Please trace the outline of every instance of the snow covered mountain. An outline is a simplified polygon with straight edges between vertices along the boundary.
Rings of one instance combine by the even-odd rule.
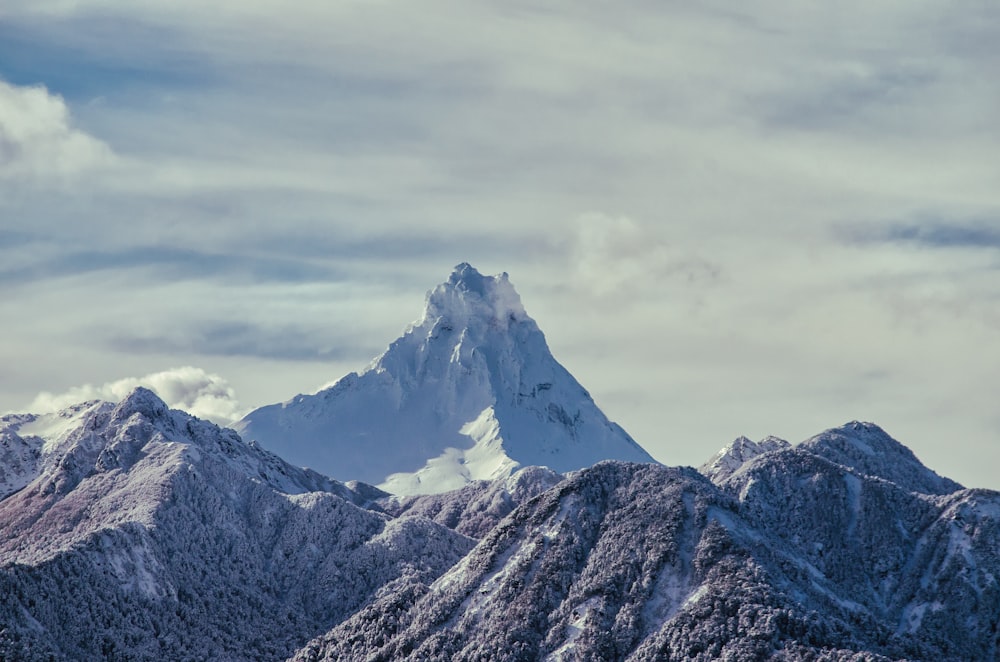
[[[960,488],[944,494],[913,491],[909,469],[903,485],[887,477],[898,458],[886,453],[883,466],[851,461],[834,445],[813,442],[794,447],[772,440],[767,451],[747,453],[744,462],[716,485],[693,470],[607,461],[575,474],[512,511],[466,557],[430,585],[378,599],[296,653],[295,660],[609,660],[996,660],[999,653],[997,627],[1000,605],[1000,493]],[[851,424],[817,436],[891,450],[890,437],[871,424]],[[737,440],[741,452],[762,446]],[[929,480],[934,472],[912,465]]]
[[[602,415],[585,391],[556,361],[504,275],[489,278],[462,264],[447,282],[429,293],[426,314],[364,372],[350,375],[329,390],[259,410],[245,420],[243,429],[315,466],[330,462],[345,478],[373,477],[390,491],[355,481],[346,484],[291,463],[236,433],[169,408],[153,392],[140,387],[119,403],[88,401],[54,414],[0,416],[0,660],[67,662],[79,660],[512,660],[907,660],[937,662],[1000,659],[1000,492],[967,489],[925,467],[911,451],[873,423],[852,422],[793,445],[772,436],[758,442],[740,436],[698,469],[661,467]]]
[[[473,481],[452,492],[399,497],[363,484],[346,485],[287,463],[233,432],[169,409],[152,392],[139,388],[120,403],[89,402],[49,416],[16,415],[0,418],[0,470],[11,491],[0,498],[0,660],[24,660],[545,660],[996,660],[1000,654],[1000,492],[965,489],[928,469],[905,447],[872,423],[850,423],[793,446],[777,439],[738,439],[697,470],[608,460],[564,476],[536,466],[490,481]]]
[[[19,461],[4,468],[10,484],[22,487],[0,501],[0,660],[221,660],[281,659],[397,583],[430,581],[461,558],[472,545],[472,540],[423,517],[393,517],[363,507],[366,497],[314,472],[296,468],[257,446],[244,444],[235,433],[170,409],[150,391],[139,388],[119,404],[93,402],[48,417],[10,416],[2,420],[3,448],[13,450]]]
[[[746,463],[752,459],[764,453],[784,450],[792,446],[787,441],[774,437],[767,437],[760,442],[755,442],[744,436],[741,436],[722,449],[698,470],[716,483],[726,479]]]
[[[423,317],[414,324],[362,373],[351,373],[326,390],[255,410],[234,426],[246,439],[253,439],[288,460],[345,480],[358,479],[396,494],[436,493],[459,488],[473,480],[503,478],[519,466],[546,466],[560,473],[583,468],[606,458],[649,463],[654,461],[623,429],[606,418],[583,387],[553,357],[537,324],[528,316],[506,274],[485,277],[468,264],[460,264],[447,281],[429,292]]]

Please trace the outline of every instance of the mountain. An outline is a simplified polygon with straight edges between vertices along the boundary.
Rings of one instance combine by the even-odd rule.
[[[400,496],[360,483],[344,484],[290,464],[235,433],[171,409],[149,390],[138,389],[120,403],[88,402],[49,416],[13,415],[0,418],[0,470],[10,491],[0,498],[0,660],[480,660],[896,660],[935,661],[996,660],[1000,654],[1000,492],[966,489],[924,467],[911,451],[872,423],[848,423],[793,446],[777,439],[737,439],[698,470],[612,460],[563,475],[542,467],[525,467],[499,479],[472,481],[451,492]]]
[[[462,487],[469,481],[502,478],[518,467],[545,466],[559,473],[588,467],[603,459],[655,462],[622,428],[607,419],[587,392],[551,354],[541,330],[527,314],[507,275],[485,276],[468,264],[459,264],[446,282],[429,292],[423,316],[361,373],[351,373],[326,390],[255,410],[234,426],[240,433],[290,461],[345,480],[357,479],[400,495],[442,492]]]
[[[723,448],[698,470],[716,483],[727,478],[752,459],[764,453],[784,450],[792,446],[787,441],[774,437],[769,436],[760,442],[755,442],[744,436],[741,436]]]
[[[752,443],[737,439],[737,448],[771,447],[769,451],[751,453],[737,470],[715,483],[691,469],[608,461],[578,472],[519,506],[487,533],[467,556],[428,586],[379,598],[297,652],[298,662],[357,659],[372,660],[902,660],[950,661],[999,659],[997,624],[1000,612],[1000,493],[960,488],[944,495],[911,490],[911,475],[899,484],[877,471],[835,461],[847,457],[823,444]],[[858,441],[892,439],[871,424],[851,424],[823,434]]]
[[[169,407],[152,391],[139,387],[119,403],[91,401],[48,415],[14,414],[0,417],[0,661],[161,660],[442,660],[816,660],[957,662],[1000,659],[1000,492],[966,488],[923,465],[911,450],[873,423],[851,422],[793,445],[776,438],[734,440],[698,469],[653,463],[621,429],[606,420],[580,385],[554,360],[505,276],[487,277],[461,264],[448,281],[428,294],[426,314],[364,372],[350,375],[329,390],[252,413],[242,429],[273,432],[272,444],[331,461],[354,478],[376,476],[384,489],[356,480],[346,483],[294,465],[254,441]],[[642,462],[599,458],[635,454]]]
[[[875,424],[854,421],[841,427],[826,431],[803,442],[801,448],[853,469],[860,474],[878,477],[901,486],[908,490],[928,494],[950,494],[963,488],[960,484],[940,476],[922,464],[908,448],[891,437]]]
[[[236,433],[169,409],[154,393],[140,387],[119,404],[92,402],[49,416],[5,416],[0,423],[4,457],[16,456],[17,462],[3,465],[8,484],[18,488],[0,501],[0,660],[225,660],[280,659],[396,585],[431,581],[466,554],[474,541],[424,517],[391,517],[369,504],[367,496],[311,471],[299,469],[253,444],[245,444]]]

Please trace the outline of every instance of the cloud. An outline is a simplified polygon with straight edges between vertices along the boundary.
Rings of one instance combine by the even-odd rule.
[[[856,285],[881,302],[893,316],[894,323],[925,330],[935,326],[960,320],[970,332],[972,325],[994,328],[1000,319],[1000,233],[987,216],[936,216],[924,213],[905,220],[890,222],[855,223],[837,227],[832,234],[843,249],[850,250]]]
[[[218,278],[238,282],[285,282],[334,281],[343,278],[343,274],[328,264],[317,264],[290,256],[249,255],[234,251],[219,253],[179,246],[144,246],[143,245],[91,251],[68,251],[46,259],[35,259],[31,265],[17,268],[0,268],[0,283],[16,284],[41,278],[70,277],[101,271],[134,273],[134,278],[140,278],[142,273],[147,273],[146,279],[161,282],[167,281]]]
[[[276,0],[206,2],[40,0],[11,7],[0,30],[0,75],[31,110],[17,116],[49,128],[17,140],[22,156],[0,182],[75,178],[99,168],[108,150],[131,166],[55,192],[11,185],[0,198],[0,319],[8,320],[0,347],[0,396],[22,403],[42,389],[149,372],[153,365],[199,365],[233,379],[244,401],[265,405],[354,367],[418,316],[422,296],[462,260],[488,273],[507,271],[565,364],[659,460],[696,464],[736,433],[805,435],[852,418],[911,422],[906,441],[933,443],[946,418],[958,422],[953,435],[988,441],[995,430],[995,408],[983,400],[994,391],[1000,287],[996,265],[1000,124],[996,123],[999,9],[980,2],[861,2],[793,6],[786,2],[641,3],[628,12],[587,0],[546,4],[435,0],[426,4],[306,3],[292,11]],[[928,405],[938,392],[947,408]]]
[[[986,220],[969,220],[961,219],[939,219],[894,223],[877,224],[864,226],[852,226],[841,230],[841,237],[845,240],[864,244],[883,243],[942,249],[1000,249],[1000,219]]]
[[[686,252],[683,248],[672,246],[652,228],[626,216],[612,216],[600,213],[588,213],[576,218],[575,233],[568,248],[568,258],[571,264],[575,284],[591,294],[602,296],[613,295],[626,298],[636,294],[659,292],[668,284],[702,285],[713,282],[720,275],[720,268],[695,254]]]
[[[246,412],[241,409],[234,390],[224,378],[195,367],[185,366],[150,374],[143,377],[130,377],[99,385],[85,384],[57,394],[46,392],[39,393],[27,408],[30,412],[39,414],[53,412],[77,403],[94,399],[118,402],[138,386],[144,386],[156,392],[170,407],[184,410],[195,416],[213,421],[221,425],[226,425],[239,419]]]
[[[72,127],[67,105],[60,96],[51,94],[44,86],[20,87],[0,80],[0,179],[27,179],[35,181],[62,178],[109,165],[114,161],[113,153],[105,143]]]
[[[367,358],[380,347],[362,343],[357,345],[358,339],[349,338],[336,345],[331,344],[329,327],[308,328],[303,322],[276,328],[263,324],[254,324],[243,321],[193,321],[186,325],[172,329],[157,328],[155,333],[144,335],[136,331],[113,336],[108,343],[108,349],[136,354],[192,353],[203,356],[250,357],[288,361],[328,361]]]

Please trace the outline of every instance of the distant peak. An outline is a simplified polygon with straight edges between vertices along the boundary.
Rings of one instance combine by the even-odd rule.
[[[463,262],[456,266],[449,278],[448,283],[464,292],[472,293],[482,296],[486,296],[490,290],[505,286],[513,291],[507,272],[503,272],[495,276],[485,276],[469,263]]]
[[[852,430],[866,433],[879,435],[884,437],[891,438],[881,427],[874,423],[853,420],[840,427],[845,430]]]
[[[769,435],[759,442],[754,441],[745,436],[740,436],[722,449],[698,470],[718,484],[730,476],[751,460],[765,453],[784,450],[790,448],[790,444],[785,440]]]

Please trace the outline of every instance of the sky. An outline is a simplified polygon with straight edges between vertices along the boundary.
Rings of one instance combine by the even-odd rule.
[[[317,389],[366,364],[422,314],[424,295],[465,260],[486,274],[507,271],[555,354],[605,411],[662,463],[697,466],[735,437],[775,435],[795,442],[854,419],[876,422],[938,472],[971,487],[1000,488],[1000,78],[1000,5],[986,0],[793,3],[776,0],[606,3],[461,0],[301,2],[269,0],[0,0],[0,411],[42,411],[93,397],[120,398],[139,382],[154,386],[170,403],[225,424],[251,409]]]

